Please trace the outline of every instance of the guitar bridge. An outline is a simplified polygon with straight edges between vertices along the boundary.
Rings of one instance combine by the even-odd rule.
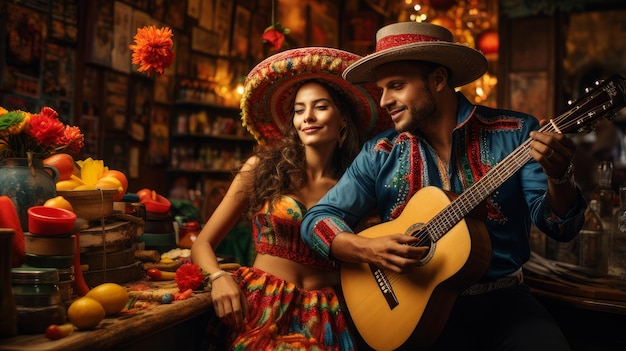
[[[390,309],[391,310],[398,306],[399,302],[394,292],[391,284],[387,276],[383,270],[377,267],[370,264],[369,266],[372,273],[377,283],[381,293],[382,293]]]

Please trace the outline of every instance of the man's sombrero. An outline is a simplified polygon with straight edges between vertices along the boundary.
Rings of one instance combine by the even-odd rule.
[[[271,144],[283,137],[282,127],[287,123],[291,123],[293,103],[296,85],[308,79],[318,79],[323,80],[343,93],[354,105],[357,113],[355,122],[362,140],[382,131],[393,127],[392,121],[379,106],[380,90],[371,84],[353,85],[342,78],[342,72],[361,57],[349,52],[327,47],[304,47],[281,52],[267,58],[252,69],[245,80],[241,104],[242,123],[260,144]]]
[[[446,67],[451,71],[451,84],[455,87],[462,86],[479,78],[487,71],[488,65],[486,58],[481,52],[465,45],[452,42],[453,36],[449,30],[437,25],[421,22],[400,22],[383,27],[376,33],[376,51],[360,59],[354,63],[344,71],[343,77],[353,83],[363,83],[375,81],[374,69],[383,64],[404,60],[417,60],[437,63]]]

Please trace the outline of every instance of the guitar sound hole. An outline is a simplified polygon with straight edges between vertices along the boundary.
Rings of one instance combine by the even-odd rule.
[[[420,238],[420,241],[415,246],[422,246],[428,247],[428,251],[420,261],[418,266],[422,266],[428,263],[432,258],[434,254],[436,247],[436,242],[433,242],[426,228],[423,223],[416,223],[409,227],[406,234],[411,236]]]

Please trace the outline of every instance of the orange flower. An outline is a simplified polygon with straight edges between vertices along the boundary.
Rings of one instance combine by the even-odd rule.
[[[134,38],[135,44],[128,47],[133,51],[132,58],[132,63],[139,65],[138,72],[146,71],[149,76],[153,73],[158,76],[162,75],[165,69],[172,65],[176,54],[172,50],[173,43],[171,37],[173,36],[171,28],[166,27],[158,29],[153,25],[137,29],[137,33]]]

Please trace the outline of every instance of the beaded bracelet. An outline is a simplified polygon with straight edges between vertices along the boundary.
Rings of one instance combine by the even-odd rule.
[[[214,273],[210,274],[210,279],[211,283],[223,276],[228,275],[232,275],[232,273],[222,270],[221,270]]]

